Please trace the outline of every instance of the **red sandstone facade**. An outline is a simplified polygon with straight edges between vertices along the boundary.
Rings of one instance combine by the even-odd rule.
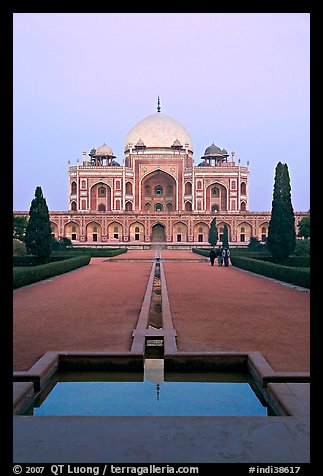
[[[228,224],[229,242],[236,244],[247,244],[253,235],[263,242],[268,234],[270,212],[248,212],[249,196],[249,163],[244,166],[236,162],[234,151],[229,155],[227,151],[213,144],[207,148],[198,165],[194,165],[192,140],[186,129],[170,117],[160,113],[159,103],[158,112],[147,117],[134,126],[127,135],[124,146],[124,166],[117,163],[110,147],[104,144],[88,154],[84,151],[82,164],[68,165],[69,210],[64,212],[50,212],[53,235],[69,237],[74,244],[132,242],[138,243],[165,242],[207,243],[210,221],[216,216],[220,242],[224,224]],[[295,213],[295,229],[301,219],[307,213]]]

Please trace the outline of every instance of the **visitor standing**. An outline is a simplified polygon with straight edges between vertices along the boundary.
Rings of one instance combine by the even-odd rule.
[[[214,249],[212,248],[209,254],[210,262],[211,266],[214,266],[215,256],[216,258],[216,253]]]
[[[223,262],[222,249],[220,245],[217,251],[217,256],[218,266],[222,266]]]
[[[228,267],[229,265],[230,252],[228,248],[224,248],[222,252],[222,254],[224,262],[225,267]]]

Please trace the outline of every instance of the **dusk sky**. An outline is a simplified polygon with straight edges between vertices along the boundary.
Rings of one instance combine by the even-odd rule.
[[[275,168],[278,162],[287,163],[291,181],[293,211],[307,211],[310,207],[310,13],[13,13],[13,131],[14,135],[13,194],[14,210],[28,211],[37,185],[41,186],[50,211],[68,210],[68,159],[74,166],[78,158],[82,164],[82,153],[105,143],[111,147],[119,163],[123,166],[123,147],[125,138],[130,129],[143,118],[156,112],[158,95],[161,102],[161,111],[181,123],[189,132],[193,140],[195,165],[200,162],[205,149],[213,142],[220,147],[235,152],[242,165],[250,164],[249,211],[271,211]]]

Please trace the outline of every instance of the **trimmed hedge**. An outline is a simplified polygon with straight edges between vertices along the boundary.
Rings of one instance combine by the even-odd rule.
[[[282,263],[284,266],[297,267],[310,267],[310,256],[290,256],[284,261],[286,262]],[[268,262],[273,262],[271,257],[263,256],[265,257],[261,257],[249,256],[251,257],[262,260]]]
[[[306,288],[310,288],[310,269],[302,267],[294,267],[277,264],[262,260],[247,257],[237,256],[231,256],[232,265],[251,272],[289,283]]]
[[[239,248],[234,248],[230,247],[230,256],[234,256],[238,255],[245,256],[262,259],[260,258],[265,257],[270,257],[270,254],[266,251],[249,251],[246,247],[245,249]],[[209,256],[208,255],[210,251],[211,247],[207,248],[192,248],[192,252],[205,256]],[[218,249],[217,245],[214,249]]]
[[[35,256],[31,255],[26,255],[22,256],[13,256],[13,266],[35,266],[40,265],[37,258]],[[51,262],[54,262],[62,260],[67,258],[66,257],[66,255],[62,256],[52,256],[52,255],[48,258],[47,263],[41,263],[43,264],[47,264]],[[71,255],[67,256],[68,259]]]
[[[203,248],[192,248],[192,252],[203,256],[209,257],[209,252],[210,254],[211,246],[209,249]]]
[[[257,252],[259,251],[251,251],[232,248],[230,246],[230,257],[234,256],[238,256],[238,255],[261,259],[265,257],[271,258],[268,252],[263,251]],[[211,247],[209,248],[192,248],[192,252],[208,257],[211,249]],[[219,247],[215,247],[216,250]]]
[[[232,248],[230,246],[231,257],[239,256],[244,257],[252,258],[269,262],[273,262],[270,254],[266,251],[250,251],[246,249]],[[302,256],[295,256],[291,255],[293,256],[288,257],[284,264],[285,266],[300,267],[310,267],[310,256],[306,255]],[[191,250],[196,253],[204,256],[208,256],[211,248],[195,248]]]
[[[281,265],[270,262],[271,258],[267,252],[248,252],[244,251],[240,254],[240,249],[229,248],[231,252],[230,257],[232,265],[251,272],[300,286],[306,288],[310,288],[310,279],[309,256],[300,257],[292,256],[287,259],[287,265]],[[208,257],[211,248],[193,248],[192,251],[197,254]]]
[[[27,267],[23,269],[19,269],[13,270],[13,289],[14,289],[30,284],[58,275],[62,274],[89,264],[91,257],[88,255],[81,255],[83,256],[74,257],[67,259],[62,259],[59,261],[49,263],[41,265]]]
[[[61,256],[68,257],[72,255],[77,256],[84,254],[93,257],[111,257],[126,253],[129,250],[126,248],[95,248],[80,247],[76,248],[70,248],[63,251],[53,251],[51,256]]]

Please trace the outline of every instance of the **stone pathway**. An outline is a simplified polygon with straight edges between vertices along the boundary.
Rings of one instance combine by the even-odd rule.
[[[211,267],[207,260],[196,261],[201,257],[189,251],[161,250],[161,257],[163,261],[171,314],[177,334],[178,351],[260,351],[276,371],[309,371],[310,340],[309,335],[310,293],[282,285],[266,278],[242,271],[234,267]],[[129,351],[132,343],[132,332],[137,323],[155,254],[154,250],[131,250],[115,259],[92,258],[89,266],[13,291],[13,330],[14,370],[28,370],[46,351]]]

